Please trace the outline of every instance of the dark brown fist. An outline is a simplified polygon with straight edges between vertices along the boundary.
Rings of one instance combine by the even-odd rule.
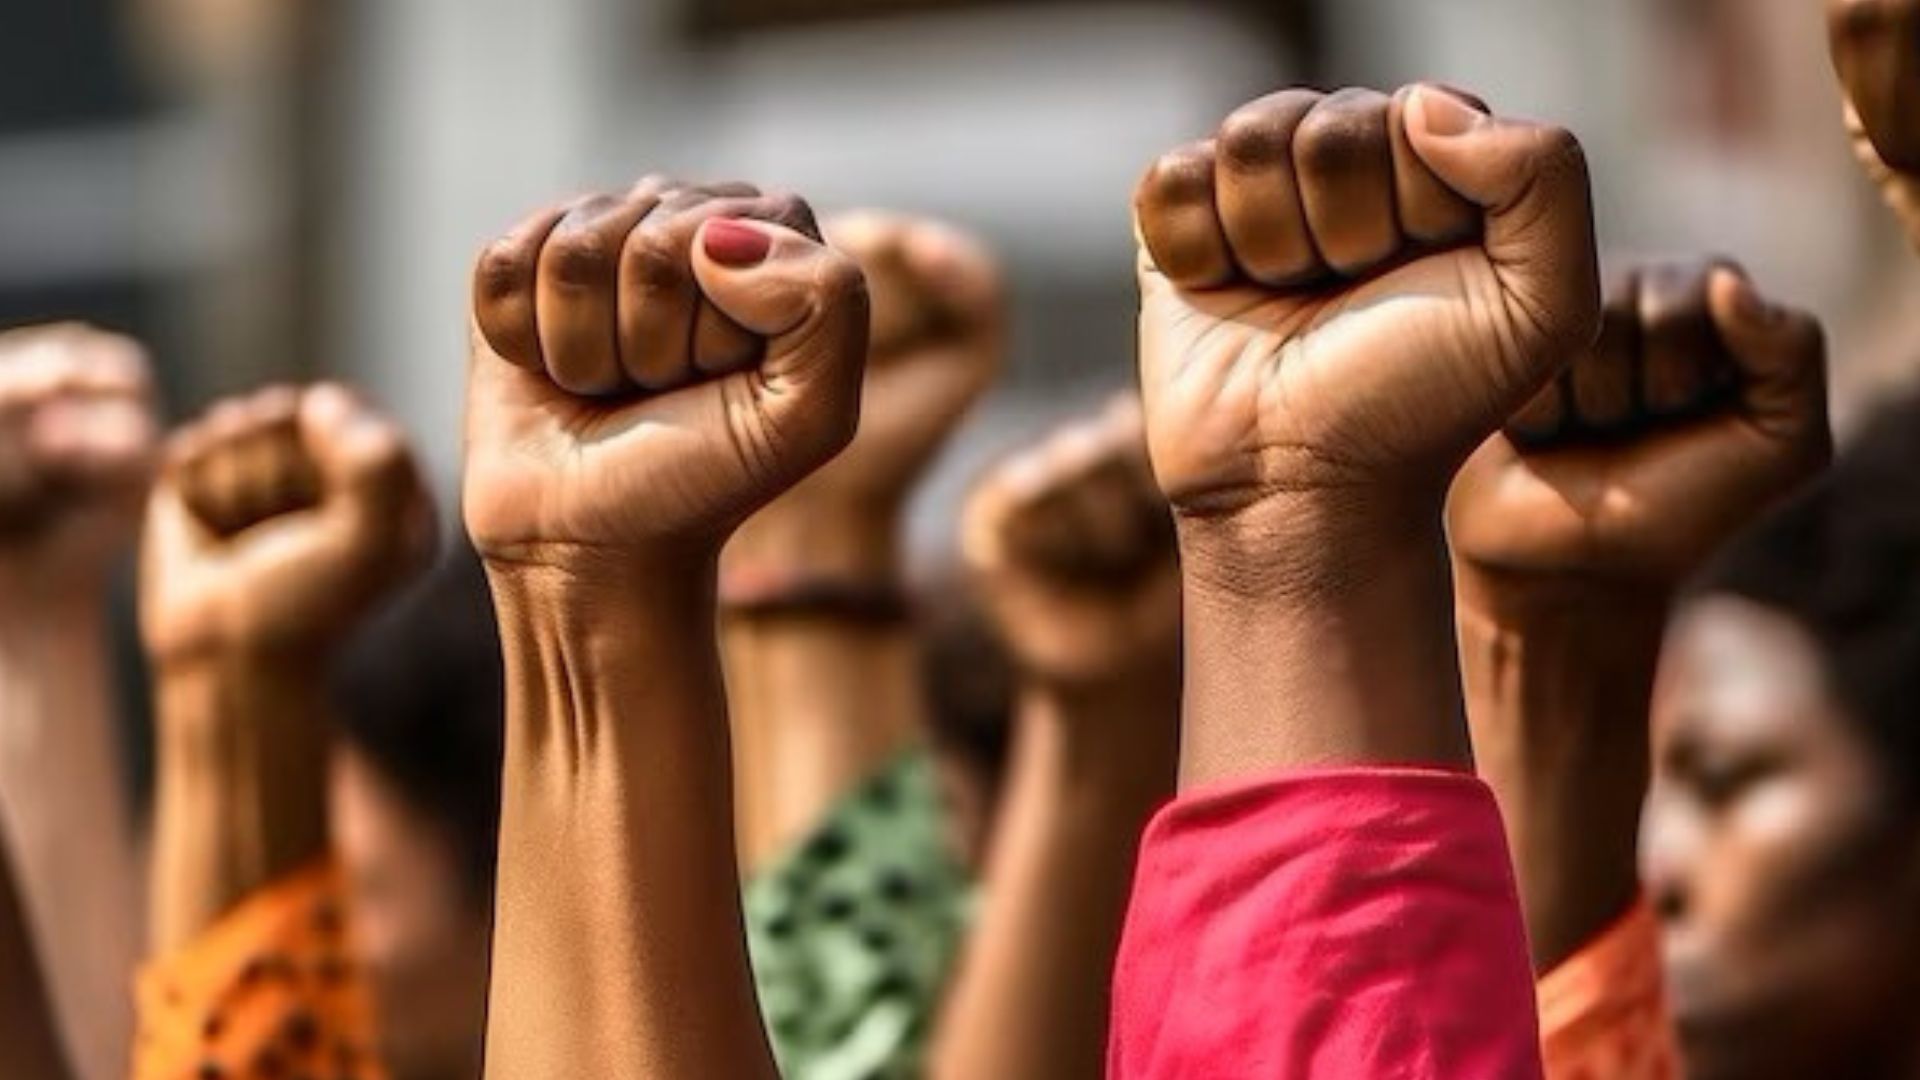
[[[1764,301],[1737,266],[1711,261],[1649,265],[1624,275],[1610,288],[1600,340],[1478,452],[1455,481],[1448,523],[1457,566],[1466,571],[1505,575],[1606,579],[1664,586],[1675,585],[1732,533],[1819,470],[1830,455],[1822,333],[1812,317]]]

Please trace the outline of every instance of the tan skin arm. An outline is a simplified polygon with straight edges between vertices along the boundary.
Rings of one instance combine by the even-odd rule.
[[[755,615],[754,604],[806,586],[852,587],[870,595],[905,595],[901,559],[906,508],[915,486],[1000,367],[1003,312],[997,268],[977,243],[955,230],[925,219],[868,211],[842,215],[826,223],[828,240],[863,266],[872,298],[872,330],[860,428],[847,451],[749,519],[728,544],[722,561],[723,645],[734,733],[741,858],[749,872],[798,842],[845,796],[927,729],[917,636],[910,622],[824,610]]]
[[[125,982],[138,956],[141,891],[132,838],[132,821],[117,734],[107,619],[109,582],[115,563],[136,541],[141,500],[152,470],[157,440],[146,357],[134,341],[77,325],[60,325],[0,333],[0,846],[11,852],[22,916],[34,928],[51,998],[78,1076],[123,1076],[133,1018]]]
[[[1141,365],[1148,438],[1156,477],[1175,509],[1183,565],[1185,616],[1183,790],[1305,767],[1389,763],[1468,767],[1440,517],[1446,484],[1456,464],[1595,333],[1599,303],[1586,172],[1577,144],[1565,131],[1491,117],[1459,95],[1421,86],[1390,98],[1367,91],[1279,93],[1236,111],[1213,140],[1169,152],[1149,170],[1135,198],[1142,292]]]
[[[935,1077],[1068,1078],[1104,1074],[1110,981],[1141,833],[1151,812],[1173,794],[1178,753],[1179,681],[1179,595],[1170,516],[1148,470],[1138,404],[1129,400],[1097,419],[1074,424],[992,471],[974,491],[964,516],[963,545],[977,589],[1021,672],[1009,777],[987,868],[984,902],[939,1028],[929,1073]]]
[[[487,249],[475,274],[475,338],[469,384],[465,519],[492,581],[507,665],[507,740],[487,1048],[489,1076],[650,1078],[775,1076],[751,981],[739,904],[727,714],[715,644],[714,597],[719,549],[736,524],[845,447],[856,422],[869,312],[859,267],[820,242],[805,204],[736,185],[698,189],[650,177],[629,191],[539,215]],[[621,250],[617,267],[593,254]]]
[[[1648,716],[1666,612],[1676,588],[1726,539],[1819,470],[1830,455],[1821,333],[1812,317],[1770,305],[1731,265],[1697,262],[1651,265],[1626,274],[1610,289],[1600,341],[1473,458],[1456,483],[1449,508],[1468,711],[1479,769],[1498,794],[1513,847],[1537,972],[1549,972],[1623,914],[1638,890],[1635,850],[1649,767]]]
[[[187,944],[245,897],[326,851],[324,683],[328,661],[357,620],[423,563],[431,545],[433,515],[399,430],[339,386],[306,389],[276,388],[222,403],[174,437],[163,476],[150,501],[142,571],[142,631],[155,672],[158,743],[150,927],[152,949],[162,952]]]

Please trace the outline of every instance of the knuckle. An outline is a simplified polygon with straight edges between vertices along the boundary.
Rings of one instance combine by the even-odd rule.
[[[483,300],[498,300],[507,298],[522,290],[533,282],[535,267],[535,259],[530,245],[505,238],[487,244],[476,260],[474,282],[476,296]]]
[[[637,235],[623,250],[620,274],[624,286],[650,293],[666,293],[682,291],[691,286],[691,272],[686,259],[676,254],[654,237]]]
[[[554,284],[576,288],[584,288],[609,283],[615,264],[615,255],[607,238],[594,228],[564,225],[554,233],[545,246],[541,260],[542,270]]]

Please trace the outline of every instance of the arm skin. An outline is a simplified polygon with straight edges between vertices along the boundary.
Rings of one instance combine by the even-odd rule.
[[[613,1077],[776,1076],[753,995],[738,896],[724,693],[712,637],[696,628],[713,625],[712,564],[626,568],[584,580],[564,571],[497,566],[491,570],[507,669],[508,732],[487,1061],[489,1076],[579,1076],[581,1061],[592,1061],[592,1074]],[[550,980],[565,971],[568,990]]]
[[[822,243],[805,203],[734,184],[731,195],[649,176],[630,190],[538,215],[485,250],[476,269],[463,513],[492,583],[507,668],[507,737],[487,1035],[487,1075],[512,1079],[774,1077],[775,1068],[754,995],[740,908],[727,716],[714,621],[718,553],[737,524],[829,460],[850,441],[857,420],[869,311],[859,266]],[[611,250],[623,250],[621,274],[603,273]],[[634,273],[658,287],[634,288]]]
[[[1113,969],[1142,833],[1151,814],[1174,794],[1179,734],[1179,594],[1170,515],[1149,471],[1138,403],[1122,398],[1097,418],[1065,425],[1041,445],[1003,461],[976,487],[962,516],[962,548],[975,586],[1020,674],[1009,774],[987,865],[983,905],[936,1039],[931,1074],[941,1078],[1000,1077],[1009,1080],[1102,1076],[1104,1070]]]
[[[749,872],[777,857],[826,816],[838,801],[927,729],[917,635],[909,620],[873,620],[824,611],[765,613],[730,612],[721,622],[721,641],[734,734],[741,867]],[[904,592],[897,556],[898,511],[871,525],[833,514],[815,523],[831,535],[782,538],[783,560],[802,579],[888,585]]]
[[[942,1021],[929,1074],[935,1078],[1001,1077],[1007,1080],[1101,1076],[1106,1049],[1112,967],[1130,892],[1141,830],[1150,815],[1172,794],[1177,753],[1178,677],[1171,671],[1157,678],[1118,682],[1093,694],[1028,684],[1018,702],[1011,768],[986,872],[985,901]]]
[[[62,1015],[74,1019],[75,1059],[98,1071],[85,1075],[115,1075],[123,1066],[132,1013],[126,983],[139,952],[140,890],[124,776],[117,743],[105,595],[63,596],[41,603],[23,602],[19,591],[8,592],[8,617],[0,617],[0,824],[15,863],[21,867],[22,894],[53,977],[49,984]]]
[[[734,608],[723,622],[722,644],[733,714],[742,867],[750,872],[798,842],[844,797],[928,728],[916,632],[909,621],[864,620],[825,610],[758,617],[736,605],[757,595],[777,597],[783,587],[823,584],[905,594],[900,555],[907,502],[921,477],[1000,366],[1002,312],[997,269],[982,247],[966,235],[933,221],[873,211],[840,214],[825,225],[830,242],[861,265],[869,280],[872,328],[860,426],[853,443],[830,463],[749,519],[729,542],[721,564],[723,605]]]
[[[157,440],[152,390],[144,353],[133,340],[70,323],[0,333],[0,845],[10,849],[22,909],[35,937],[75,1074],[93,1080],[124,1075],[133,1027],[128,978],[138,957],[143,899],[118,730],[107,614],[112,567],[138,536],[139,507],[151,477]]]
[[[1626,913],[1638,890],[1635,850],[1649,767],[1648,720],[1666,613],[1679,584],[1731,535],[1820,469],[1829,455],[1821,334],[1812,318],[1768,304],[1737,269],[1717,262],[1653,263],[1624,275],[1609,293],[1600,341],[1576,357],[1563,378],[1477,453],[1455,482],[1450,507],[1461,653],[1474,746],[1481,773],[1497,794],[1512,846],[1537,974],[1550,971]],[[1620,389],[1642,386],[1638,405]]]
[[[325,762],[327,746],[323,679],[311,664],[232,658],[161,664],[156,677],[156,793],[152,874],[151,947],[160,954],[187,944],[248,895],[327,851]]]
[[[1461,657],[1479,772],[1497,792],[1523,898],[1535,971],[1544,975],[1587,943],[1626,910],[1638,893],[1637,842],[1640,809],[1649,775],[1647,716],[1670,597],[1664,589],[1573,579],[1529,582],[1524,596],[1498,595],[1464,582],[1456,609]]]
[[[141,582],[142,635],[155,672],[157,767],[152,874],[151,947],[161,954],[187,944],[248,895],[327,852],[325,681],[330,661],[356,621],[424,562],[432,537],[431,507],[400,432],[342,387],[324,385],[303,389],[277,387],[221,403],[174,436],[167,469],[149,502]]]
[[[0,1047],[6,1047],[6,1075],[39,1080],[66,1080],[72,1075],[64,1059],[42,977],[8,859],[0,849]]]

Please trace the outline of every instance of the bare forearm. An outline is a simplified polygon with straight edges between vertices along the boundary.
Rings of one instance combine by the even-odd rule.
[[[159,952],[185,944],[249,894],[327,851],[323,690],[318,669],[292,671],[237,659],[161,666],[156,685],[158,745],[152,881],[151,947]]]
[[[1177,758],[1178,678],[1171,674],[1101,693],[1064,695],[1032,687],[1023,694],[1005,807],[987,874],[985,902],[939,1030],[931,1072],[936,1077],[1068,1078],[1101,1076],[1104,1068],[1110,982],[1140,837],[1149,815],[1173,793]]]
[[[131,1026],[131,1006],[124,985],[137,959],[141,897],[132,845],[126,783],[117,749],[103,598],[37,607],[32,621],[0,624],[0,840],[13,855],[23,908],[51,977],[49,988],[84,1077],[108,1077],[123,1072]],[[74,843],[75,829],[85,830],[86,843]]]
[[[1214,555],[1215,539],[1198,540],[1183,526],[1185,679],[1181,787],[1187,789],[1289,769],[1330,765],[1419,764],[1468,768],[1470,760],[1451,625],[1451,589],[1437,519],[1357,530],[1350,544],[1277,538],[1255,549],[1242,540],[1237,550],[1264,550],[1266,565],[1249,567]],[[1272,565],[1276,556],[1291,552],[1298,567]]]
[[[924,728],[917,643],[908,624],[876,625],[825,615],[729,619],[722,635],[741,789],[740,852],[746,869],[760,866],[805,835],[831,812],[832,806],[878,770]]]
[[[829,814],[835,804],[895,756],[924,724],[917,644],[911,624],[831,610],[768,613],[735,612],[723,621],[721,638],[733,732],[742,866],[750,872],[798,841]],[[890,510],[858,515],[845,510],[802,513],[769,511],[750,521],[729,546],[723,571],[734,594],[779,593],[796,585],[824,583],[884,588],[899,582],[898,514]]]
[[[1493,587],[1473,574],[1461,574],[1459,629],[1468,708],[1478,769],[1497,794],[1514,854],[1536,971],[1544,973],[1584,946],[1629,906],[1637,889],[1636,848],[1640,809],[1649,777],[1648,717],[1667,604],[1666,591],[1594,582],[1537,582],[1527,590]]]
[[[0,850],[0,1047],[6,1047],[8,1075],[56,1080],[72,1075],[65,1063],[46,994],[46,989],[12,871],[4,850]]]
[[[487,1050],[488,1075],[524,1080],[591,1075],[613,1078],[770,1077],[775,1074],[754,997],[744,939],[735,859],[726,710],[713,635],[712,567],[695,565],[587,584],[563,572],[520,568],[492,574],[507,666],[508,722]]]

